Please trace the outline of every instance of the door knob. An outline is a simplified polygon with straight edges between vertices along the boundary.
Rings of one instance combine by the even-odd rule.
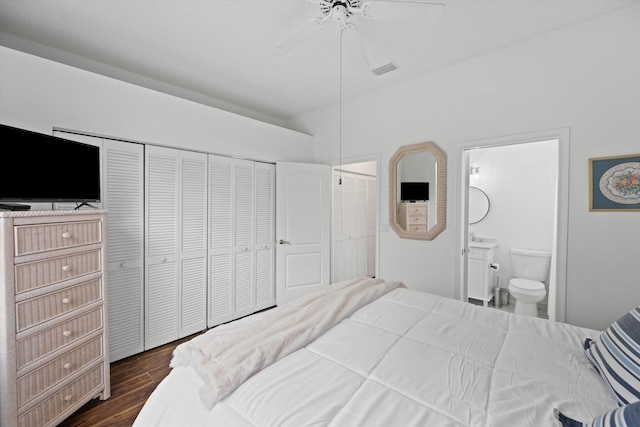
[[[291,243],[282,239],[280,239],[278,243],[281,245],[288,245]]]

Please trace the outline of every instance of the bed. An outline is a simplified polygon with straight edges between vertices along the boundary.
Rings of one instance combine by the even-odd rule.
[[[349,426],[567,426],[590,420],[627,409],[622,420],[640,420],[633,394],[638,384],[630,381],[631,395],[623,405],[613,388],[586,354],[584,346],[601,347],[602,332],[525,316],[516,315],[406,288],[402,283],[363,278],[339,283],[322,292],[305,297],[292,303],[215,328],[176,348],[171,365],[173,369],[150,396],[134,423],[134,427],[179,426]],[[640,311],[637,307],[638,324],[630,327],[640,334]]]

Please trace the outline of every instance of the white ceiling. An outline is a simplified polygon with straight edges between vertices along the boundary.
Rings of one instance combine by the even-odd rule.
[[[279,124],[299,115],[336,103],[340,97],[339,39],[337,27],[332,21],[283,56],[272,55],[273,47],[308,20],[322,16],[318,5],[301,0],[0,0],[0,44],[237,113]],[[376,20],[354,19],[361,35],[380,54],[373,66],[393,61],[399,69],[381,76],[354,67],[346,54],[343,61],[343,99],[386,86],[625,7],[640,4],[640,0],[431,0],[445,5],[444,17],[422,25]]]

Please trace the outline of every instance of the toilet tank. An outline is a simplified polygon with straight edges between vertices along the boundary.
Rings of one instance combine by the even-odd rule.
[[[547,281],[549,274],[551,256],[551,252],[538,250],[512,248],[511,253],[513,272],[514,277],[521,278],[543,282]]]

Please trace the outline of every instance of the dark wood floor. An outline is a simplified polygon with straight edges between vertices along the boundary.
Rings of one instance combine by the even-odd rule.
[[[157,385],[171,371],[169,365],[174,348],[179,344],[194,337],[194,335],[116,362],[111,364],[111,397],[104,401],[96,399],[89,402],[60,425],[66,427],[74,426],[99,427],[131,426],[145,402]]]

